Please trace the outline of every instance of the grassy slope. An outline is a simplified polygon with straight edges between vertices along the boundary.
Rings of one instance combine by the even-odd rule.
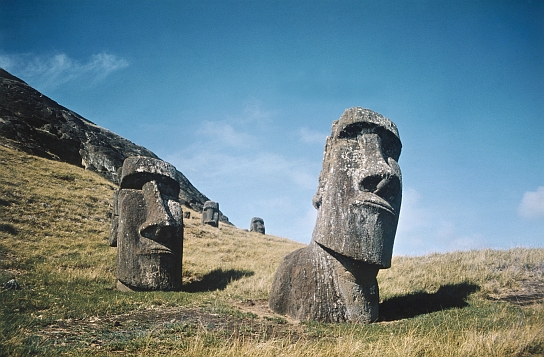
[[[271,313],[265,305],[273,273],[284,255],[303,245],[282,238],[260,235],[222,224],[219,228],[201,227],[199,213],[191,212],[192,217],[186,220],[183,270],[185,292],[122,293],[114,290],[115,249],[108,246],[110,204],[114,186],[97,175],[69,165],[46,160],[0,147],[0,283],[15,277],[23,290],[3,290],[0,294],[0,355],[116,355],[121,351],[129,355],[171,355],[264,356],[288,355],[299,356],[341,356],[345,355],[392,356],[527,356],[544,354],[544,249],[488,250],[429,255],[424,257],[394,257],[392,269],[379,272],[381,321],[367,326],[344,324],[297,323]]]

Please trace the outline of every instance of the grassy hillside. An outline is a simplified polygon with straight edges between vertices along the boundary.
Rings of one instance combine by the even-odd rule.
[[[217,228],[200,226],[200,213],[191,211],[191,218],[186,220],[183,269],[184,291],[124,293],[114,290],[115,249],[108,246],[110,208],[114,185],[97,175],[69,165],[46,160],[0,147],[0,282],[4,283],[15,276],[22,290],[2,290],[0,294],[0,355],[143,355],[230,356],[489,356],[528,356],[544,354],[544,249],[487,250],[413,257],[394,257],[392,269],[380,271],[378,277],[382,301],[380,322],[368,325],[300,323],[272,313],[266,306],[273,273],[283,256],[302,245],[283,238],[258,234],[222,224]]]

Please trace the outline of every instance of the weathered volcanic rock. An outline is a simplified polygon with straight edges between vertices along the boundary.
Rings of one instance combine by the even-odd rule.
[[[333,122],[331,135],[327,138],[322,169],[319,178],[319,184],[313,202],[318,214],[310,245],[294,252],[285,257],[276,272],[271,289],[269,304],[272,310],[302,320],[314,320],[326,322],[343,322],[368,323],[376,320],[379,315],[379,293],[376,277],[379,269],[390,267],[394,239],[397,227],[401,202],[401,171],[397,162],[401,151],[401,143],[395,123],[375,112],[357,106],[346,110],[338,121]]]
[[[119,188],[114,195],[114,213],[110,241],[110,245],[117,246],[116,276],[118,280],[118,288],[123,291],[146,290],[181,290],[182,280],[183,228],[182,210],[178,199],[179,183],[175,181],[175,167],[161,160],[147,157],[128,157],[122,168]]]
[[[0,144],[35,155],[50,159],[66,162],[98,173],[114,183],[118,183],[118,169],[122,166],[125,159],[131,156],[144,156],[154,158],[159,158],[153,152],[93,123],[74,112],[60,105],[31,87],[23,81],[0,68]],[[181,172],[176,171],[176,179],[180,184],[180,201],[187,206],[197,211],[201,211],[204,203],[210,199],[197,190]],[[220,219],[224,222],[228,222],[228,218],[221,214]]]

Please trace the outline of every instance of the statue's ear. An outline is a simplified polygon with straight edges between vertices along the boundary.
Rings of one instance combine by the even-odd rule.
[[[322,199],[321,194],[319,188],[317,193],[313,196],[312,203],[314,207],[314,208],[319,209],[321,205],[322,201]]]
[[[114,192],[113,204],[112,215],[112,222],[109,240],[109,245],[112,247],[117,247],[117,236],[118,232],[119,218],[118,199],[119,189],[115,189]]]

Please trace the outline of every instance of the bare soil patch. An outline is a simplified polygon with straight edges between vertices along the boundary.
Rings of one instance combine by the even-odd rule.
[[[520,283],[519,287],[512,289],[507,289],[495,294],[489,294],[490,300],[506,301],[519,306],[525,306],[537,303],[542,303],[544,300],[544,281],[535,277],[532,279],[528,279],[518,282]]]
[[[84,345],[100,348],[116,341],[123,341],[152,334],[176,334],[190,336],[196,333],[208,332],[225,336],[242,336],[267,340],[274,338],[284,338],[288,335],[291,341],[300,339],[304,330],[299,325],[274,314],[268,309],[266,300],[247,300],[236,304],[244,312],[251,312],[250,317],[241,318],[228,315],[221,315],[205,311],[199,308],[173,307],[155,307],[136,310],[123,314],[83,319],[60,319],[53,323],[42,328],[36,335],[40,337],[43,342],[57,346]]]

